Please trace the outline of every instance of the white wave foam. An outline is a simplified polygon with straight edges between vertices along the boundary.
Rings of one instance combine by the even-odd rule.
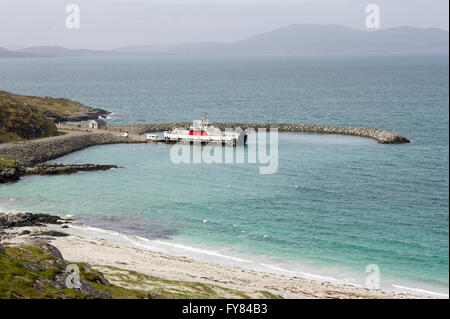
[[[143,241],[150,242],[150,240],[146,238],[138,236],[136,236],[136,238]]]
[[[290,274],[299,277],[321,281],[331,282],[338,283],[347,283],[352,285],[356,285],[357,284],[349,283],[347,282],[333,277],[325,276],[314,274],[298,271],[293,271],[285,269],[282,268],[277,266],[263,263],[259,264],[274,271]]]
[[[165,242],[158,240],[156,240],[157,243],[181,249],[186,250],[197,253],[209,255],[232,260],[236,261],[249,263],[253,261],[237,257],[222,254],[218,252],[199,248],[196,248],[189,246],[178,244]]]
[[[131,239],[126,235],[122,233],[116,231],[108,230],[96,227],[94,227],[87,225],[79,226],[75,225],[71,225],[71,228],[82,230],[88,230],[88,231],[100,233],[109,235],[114,237],[118,237],[131,241]]]
[[[277,266],[261,263],[259,264],[267,268],[277,271],[289,273],[295,273],[295,272],[287,270]]]
[[[87,230],[93,232],[104,234],[115,237],[119,237],[124,239],[136,246],[149,249],[157,249],[154,244],[164,245],[164,246],[176,248],[182,251],[188,251],[193,252],[197,254],[213,256],[221,258],[226,259],[232,260],[240,262],[250,263],[253,261],[245,259],[222,254],[218,252],[179,244],[166,242],[159,240],[150,240],[146,238],[138,236],[129,236],[119,232],[86,225],[80,226],[74,224],[71,228],[82,230]],[[140,242],[151,243],[152,245],[145,244]],[[159,249],[163,251],[165,250]]]
[[[344,280],[328,276],[319,275],[301,271],[292,271],[275,265],[263,263],[258,263],[252,260],[226,255],[219,252],[207,249],[197,248],[181,244],[157,240],[151,240],[144,237],[132,235],[126,235],[120,232],[86,225],[73,225],[72,223],[71,228],[81,230],[93,232],[110,236],[114,238],[122,238],[132,245],[146,249],[181,255],[188,255],[194,253],[194,256],[200,257],[202,256],[211,256],[246,264],[241,266],[256,270],[288,275],[313,280],[325,282],[330,282],[338,284],[345,284],[360,287],[362,286],[347,279]],[[393,288],[418,295],[422,295],[435,296],[448,299],[450,295],[441,293],[418,288],[414,288],[392,284]],[[169,252],[167,248],[172,248]],[[216,259],[214,262],[218,262]],[[259,266],[254,266],[259,264]]]
[[[354,286],[361,286],[357,284],[349,281],[350,280],[343,280],[332,277],[327,276],[319,275],[303,272],[301,272],[302,276],[303,277],[309,279],[320,281],[330,282],[342,284],[346,284]]]
[[[405,290],[412,292],[414,292],[429,295],[433,295],[442,297],[447,298],[449,298],[449,294],[444,294],[422,289],[409,287],[398,285],[392,284],[393,287],[398,289]]]

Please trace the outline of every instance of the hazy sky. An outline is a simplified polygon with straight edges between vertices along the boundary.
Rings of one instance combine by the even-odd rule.
[[[363,29],[366,16],[365,8],[370,2],[380,6],[381,27],[385,28],[406,25],[418,27],[437,27],[448,31],[449,17],[449,0],[443,0],[0,0],[0,46],[7,47],[42,45],[60,45],[72,48],[86,48],[107,49],[131,45],[156,44],[167,44],[183,42],[234,41],[256,34],[294,23],[337,24]],[[67,29],[65,25],[66,15],[65,6],[72,3],[80,7],[80,29]]]

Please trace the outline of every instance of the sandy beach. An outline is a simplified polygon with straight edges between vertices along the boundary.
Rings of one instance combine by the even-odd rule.
[[[118,268],[164,279],[211,284],[222,287],[242,291],[254,298],[263,298],[261,291],[270,293],[283,298],[294,298],[298,299],[311,298],[336,298],[340,299],[359,298],[417,298],[418,296],[366,289],[361,287],[324,282],[270,273],[259,272],[242,268],[198,261],[184,257],[170,255],[160,252],[148,250],[89,237],[71,234],[67,236],[41,236],[40,233],[50,231],[67,232],[69,228],[63,228],[52,224],[50,228],[39,226],[12,228],[6,230],[2,240],[2,244],[16,245],[29,243],[37,239],[44,239],[59,249],[65,260],[76,262],[86,262],[108,275],[110,267]],[[128,288],[142,288],[131,285],[127,284]],[[113,282],[115,278],[107,278]],[[115,283],[121,285],[120,281]]]

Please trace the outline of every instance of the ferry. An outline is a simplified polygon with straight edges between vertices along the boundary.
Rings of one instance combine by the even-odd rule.
[[[186,128],[176,128],[172,130],[163,132],[166,143],[176,143],[180,142],[204,144],[213,143],[236,146],[237,145],[243,145],[247,143],[247,135],[244,131],[239,132],[231,131],[233,132],[222,131],[217,127],[210,124],[208,119],[208,115],[206,112],[203,120],[194,120],[188,131]]]

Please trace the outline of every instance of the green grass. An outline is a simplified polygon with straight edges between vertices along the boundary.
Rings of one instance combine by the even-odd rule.
[[[11,132],[5,132],[7,131],[2,132],[2,128],[0,128],[0,143],[13,142],[24,141],[25,139],[20,137],[20,136],[15,133]]]
[[[17,167],[17,163],[13,160],[7,157],[0,157],[0,167],[7,167],[12,168]]]
[[[0,91],[0,143],[3,143],[13,141],[20,141],[25,139],[29,139],[52,136],[57,135],[57,129],[53,122],[45,116],[41,108],[35,105],[24,102],[20,98],[16,98],[18,95],[11,94],[6,92]]]
[[[93,266],[93,268],[101,271],[109,281],[117,286],[133,288],[138,290],[145,291],[149,294],[160,298],[175,299],[222,299],[226,298],[237,299],[264,298],[277,299],[282,297],[266,291],[245,292],[215,285],[196,282],[173,280],[165,279],[132,271],[109,266]],[[115,294],[111,291],[113,295]]]
[[[179,298],[194,299],[211,298],[215,299],[226,298],[281,298],[266,291],[257,291],[249,293],[210,284],[183,281],[169,280],[132,271],[108,266],[92,266],[92,271],[87,271],[86,263],[74,263],[79,266],[80,276],[96,290],[109,293],[113,298],[128,299],[157,298]],[[36,247],[30,246],[23,246],[19,247],[6,247],[6,254],[0,254],[0,298],[51,299],[64,297],[84,300],[87,296],[73,289],[66,288],[62,289],[55,288],[51,283],[57,274],[63,273],[64,269],[56,262],[57,258]],[[111,286],[103,284],[100,280],[99,269],[110,282]],[[40,284],[36,287],[37,281]]]
[[[45,253],[42,249],[31,246],[23,246],[19,247],[6,247],[6,254],[0,254],[0,299],[18,298],[25,299],[54,299],[61,298],[63,295],[68,298],[81,299],[88,298],[84,294],[73,289],[66,288],[62,289],[55,288],[49,281],[54,280],[56,275],[65,271],[56,262],[57,258],[49,254]],[[113,286],[107,286],[97,283],[95,276],[87,273],[83,267],[80,267],[80,274],[81,278],[87,278],[87,282],[96,288],[100,288],[105,291],[110,290],[118,297],[137,298],[143,298],[147,296],[145,293]],[[37,270],[28,268],[26,266],[35,266]],[[36,285],[37,280],[42,284]]]
[[[42,271],[28,269],[24,265],[26,264],[44,268],[43,265],[50,265],[56,259],[53,256],[46,254],[41,250],[34,247],[25,246],[16,248],[6,247],[6,254],[0,254],[0,298],[6,299],[13,298],[36,299],[47,299],[62,298],[58,293],[62,293],[69,298],[85,298],[84,295],[72,289],[57,289],[51,286],[47,281],[54,279],[55,275],[63,271],[56,268],[49,268]],[[43,284],[38,290],[35,287],[36,280],[40,280]]]
[[[62,116],[70,114],[79,110],[80,103],[68,99],[60,98],[42,97],[32,96],[28,96],[16,94],[3,91],[0,91],[0,98],[7,98],[15,100],[24,105],[28,105],[37,111],[41,112],[45,112],[57,114]]]

